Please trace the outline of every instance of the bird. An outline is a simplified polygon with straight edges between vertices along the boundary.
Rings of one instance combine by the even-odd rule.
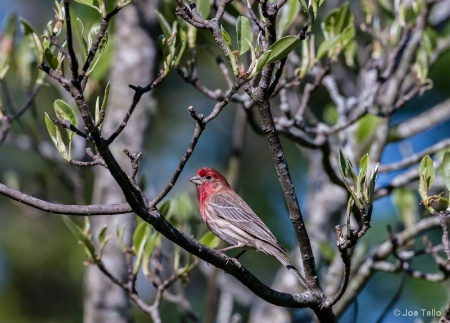
[[[310,289],[310,286],[306,280],[299,272],[289,261],[287,257],[288,251],[278,242],[276,238],[270,230],[251,208],[230,186],[225,177],[216,170],[209,167],[203,167],[197,171],[196,175],[189,179],[196,187],[198,193],[200,208],[200,213],[204,222],[211,231],[222,240],[230,244],[230,246],[217,250],[222,253],[228,250],[239,248],[245,248],[236,258],[236,259],[249,249],[253,249],[274,257],[288,269],[300,282],[305,288]]]

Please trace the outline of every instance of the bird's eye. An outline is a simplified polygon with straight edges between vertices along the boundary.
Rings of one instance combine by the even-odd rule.
[[[211,180],[212,176],[210,175],[209,175],[205,177],[207,180]]]

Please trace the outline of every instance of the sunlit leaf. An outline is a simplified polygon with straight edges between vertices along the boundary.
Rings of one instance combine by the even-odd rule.
[[[70,122],[72,125],[76,126],[77,124],[77,119],[75,113],[68,103],[60,99],[58,99],[54,101],[54,109],[58,118],[61,120],[61,117],[66,120]],[[68,134],[70,138],[72,138],[74,134],[72,131],[68,130]]]
[[[321,256],[327,261],[330,262],[333,260],[335,253],[335,246],[333,247],[330,245],[328,241],[320,241],[319,244],[319,248],[321,252]]]
[[[242,55],[250,49],[250,46],[253,40],[253,34],[251,29],[250,20],[247,18],[243,16],[239,16],[237,22],[236,26],[237,36],[238,50],[240,55]]]
[[[45,123],[52,142],[54,144],[58,151],[66,160],[70,160],[70,157],[67,151],[66,152],[66,147],[62,139],[59,129],[55,126],[53,122],[50,118],[46,112],[45,115]]]
[[[150,231],[150,226],[145,222],[140,222],[137,227],[133,235],[133,248],[136,254],[135,262],[133,268],[133,274],[136,275],[141,267],[142,262],[145,250],[145,246],[146,246]]]
[[[368,195],[370,204],[371,203],[373,203],[373,195],[375,191],[375,187],[377,178],[379,163],[377,163],[373,169],[371,173],[371,176],[369,180],[369,190]]]
[[[392,200],[394,204],[398,210],[401,220],[407,229],[411,228],[415,225],[417,221],[418,207],[418,203],[416,195],[412,190],[405,188],[396,188],[392,193]]]
[[[102,102],[101,109],[102,111],[106,111],[107,104],[109,96],[110,86],[110,81],[108,81],[104,92],[104,96]]]
[[[286,36],[278,40],[270,46],[268,50],[270,50],[271,54],[267,62],[266,61],[266,65],[275,62],[284,58],[291,52],[295,49],[300,41],[298,37],[296,36]]]
[[[119,228],[118,224],[116,222],[116,228],[115,226],[117,239],[121,248],[121,249],[124,254],[127,250],[127,247],[124,242],[124,235],[126,227],[127,226],[123,225]]]
[[[100,246],[98,255],[98,259],[100,260],[102,256],[104,248],[105,248],[110,238],[111,237],[106,235],[107,233],[108,226],[104,225],[106,226],[103,226],[98,235],[98,239]]]
[[[64,222],[71,232],[80,243],[84,246],[86,254],[91,261],[96,261],[95,248],[92,242],[87,235],[80,226],[79,226],[67,216],[63,215],[62,217]]]
[[[284,35],[294,22],[298,15],[300,10],[300,5],[301,7],[300,1],[296,0],[288,0],[286,4],[284,5],[279,13],[279,17],[277,27],[277,34],[280,36]]]
[[[210,4],[210,0],[195,0],[198,14],[203,18],[207,19],[210,13],[211,6]]]
[[[83,53],[85,58],[87,57],[89,48],[88,49],[88,44],[84,36],[84,26],[81,20],[77,16],[75,26],[77,30],[82,46]]]
[[[154,232],[150,234],[150,237],[147,244],[146,243],[145,251],[143,257],[142,267],[144,275],[146,275],[146,276],[150,274],[150,261],[155,247],[160,243],[161,235],[159,232],[155,231]]]
[[[267,65],[267,62],[271,54],[271,51],[269,50],[265,52],[258,58],[256,65],[251,74],[250,77],[251,78],[258,74],[260,72],[261,72],[265,65]]]
[[[319,47],[317,55],[317,59],[321,58],[327,53],[329,58],[335,59],[340,52],[355,38],[355,28],[353,22],[353,16],[351,13],[349,4],[348,2],[330,12],[321,24],[323,33],[325,37],[325,41],[323,41]]]
[[[422,159],[419,166],[419,193],[422,199],[422,200],[426,200],[428,196],[428,192],[430,189],[434,181],[435,174],[433,162],[429,155],[425,155]]]
[[[357,193],[354,187],[348,182],[347,177],[350,176],[355,184],[356,185],[358,181],[352,165],[350,161],[347,156],[345,156],[341,148],[339,148],[339,158],[338,156],[339,169],[342,179],[348,191],[351,195],[355,203],[357,203],[358,207],[361,208],[363,207],[360,196],[357,196]]]
[[[237,75],[238,73],[238,71],[235,57],[233,53],[232,46],[231,38],[230,36],[223,27],[222,25],[221,27],[221,32],[227,52],[229,60],[230,63],[234,74]]]
[[[363,194],[365,191],[366,180],[366,176],[367,176],[370,164],[370,159],[367,153],[361,158],[359,168],[359,173],[357,177],[357,190],[359,194]]]
[[[100,8],[96,5],[95,5],[97,2],[97,0],[74,0],[79,3],[90,7],[96,9],[100,14],[101,12]]]
[[[163,33],[166,39],[168,39],[171,37],[172,33],[172,29],[170,25],[165,18],[159,11],[155,11],[157,19],[159,23]]]

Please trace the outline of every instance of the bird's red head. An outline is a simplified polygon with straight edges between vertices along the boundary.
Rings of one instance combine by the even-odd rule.
[[[228,188],[230,187],[227,181],[224,176],[214,169],[209,167],[205,167],[198,170],[195,176],[190,179],[191,182],[195,184],[200,195],[200,199],[205,198],[209,194],[222,189],[223,188]]]

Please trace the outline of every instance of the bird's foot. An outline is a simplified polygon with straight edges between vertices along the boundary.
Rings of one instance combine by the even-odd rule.
[[[240,269],[242,268],[242,266],[238,260],[236,259],[238,258],[228,258],[228,262],[231,262],[229,261],[233,262],[236,267]]]
[[[242,268],[242,266],[238,260],[236,259],[238,258],[233,258],[229,257],[223,252],[219,250],[219,252],[223,254],[226,259],[226,265],[231,264],[229,263],[233,263],[237,268]]]

